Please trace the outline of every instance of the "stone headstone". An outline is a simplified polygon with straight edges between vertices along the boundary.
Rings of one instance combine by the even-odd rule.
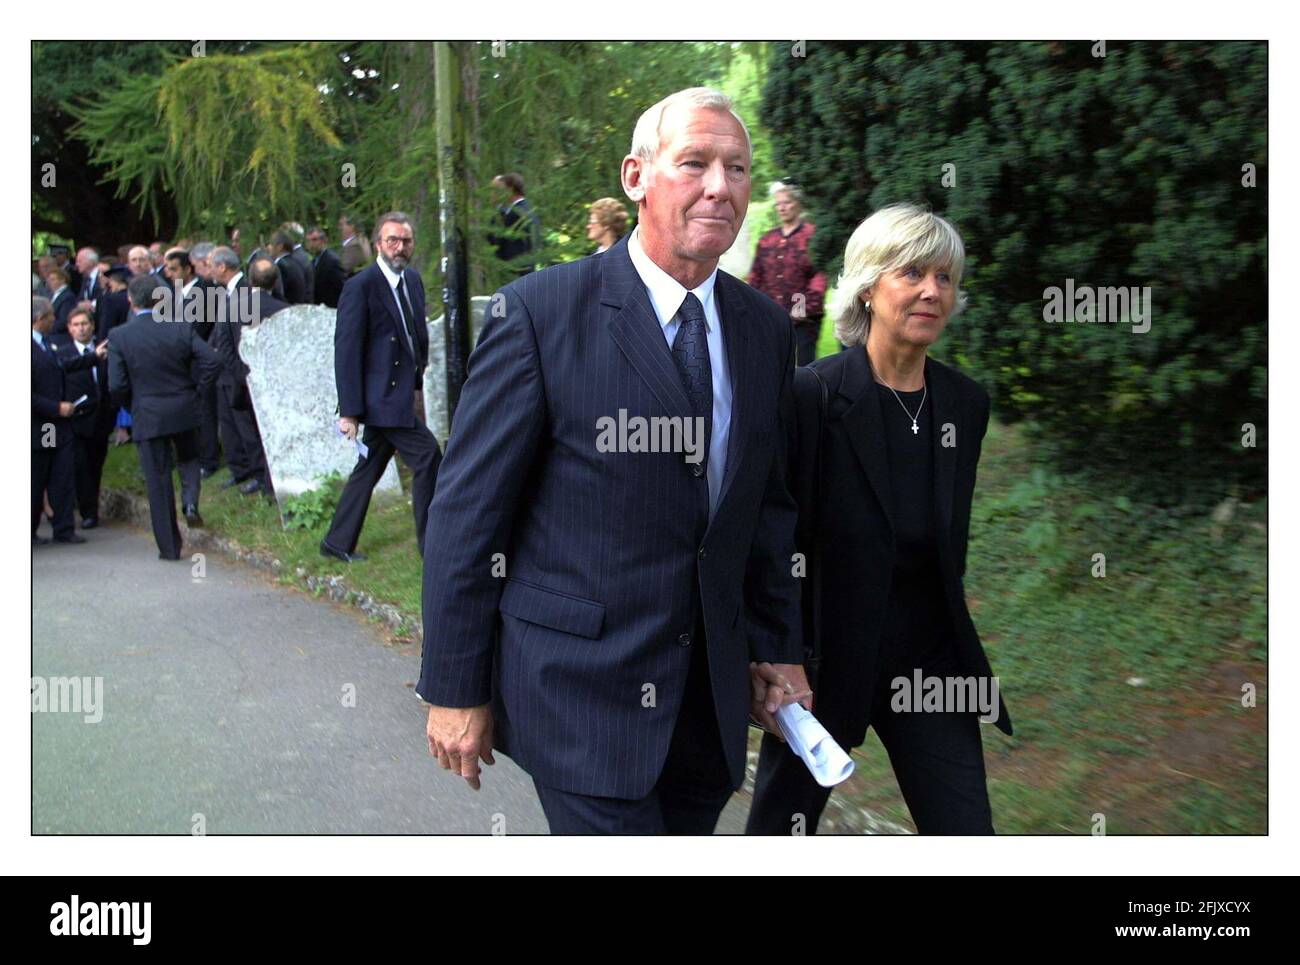
[[[255,327],[246,328],[241,336],[240,354],[250,369],[248,381],[272,483],[282,511],[285,498],[318,488],[332,471],[348,477],[359,458],[355,445],[340,435],[336,427],[337,397],[334,370],[335,310],[324,306],[298,305],[278,312]],[[396,465],[391,461],[376,487],[376,492],[402,492]]]
[[[426,414],[426,423],[445,452],[449,429],[445,368],[446,364],[445,337],[445,321],[443,315],[429,322],[429,362],[424,375],[424,402]],[[471,329],[470,350],[476,345],[491,300],[491,296],[473,296],[471,300]]]

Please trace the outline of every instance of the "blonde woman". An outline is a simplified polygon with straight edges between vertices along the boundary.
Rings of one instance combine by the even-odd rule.
[[[800,504],[798,543],[811,567],[804,591],[806,639],[820,643],[813,712],[844,748],[859,746],[871,725],[884,745],[919,833],[993,834],[980,731],[981,715],[1010,735],[1011,725],[965,602],[963,586],[971,503],[980,451],[989,416],[989,396],[977,383],[926,353],[961,308],[964,243],[952,223],[915,205],[894,205],[873,213],[850,236],[832,310],[843,351],[795,371],[800,433],[792,457],[795,494]],[[788,835],[796,826],[812,832],[831,792],[815,783],[802,762],[771,735],[764,736],[748,832]]]
[[[593,253],[598,254],[605,251],[619,241],[626,232],[629,219],[626,209],[622,202],[610,197],[606,197],[593,202],[590,207],[587,228],[587,239],[599,245]]]

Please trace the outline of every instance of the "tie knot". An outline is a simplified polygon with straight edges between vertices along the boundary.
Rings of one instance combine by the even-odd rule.
[[[688,291],[679,311],[684,322],[704,322],[705,316],[703,305],[694,293]]]

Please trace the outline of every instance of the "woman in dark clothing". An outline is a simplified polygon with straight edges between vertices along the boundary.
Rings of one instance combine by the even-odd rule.
[[[981,717],[1009,734],[1012,727],[965,603],[963,580],[976,467],[989,416],[989,396],[976,382],[925,355],[950,318],[961,310],[964,245],[952,224],[917,206],[897,205],[880,210],[858,227],[848,244],[834,308],[837,337],[849,348],[795,373],[799,433],[791,447],[793,487],[800,504],[798,543],[810,567],[804,590],[805,640],[820,640],[813,712],[843,748],[859,746],[872,725],[886,749],[903,794],[920,833],[993,834],[980,735]],[[785,745],[765,734],[747,832],[776,834],[814,830],[829,795]]]

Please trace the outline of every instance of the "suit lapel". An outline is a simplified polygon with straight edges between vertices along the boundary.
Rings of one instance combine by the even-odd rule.
[[[925,364],[926,383],[929,389],[932,406],[932,443],[938,535],[941,543],[947,542],[951,524],[955,474],[958,447],[968,442],[961,434],[971,431],[969,426],[958,426],[958,406],[954,386],[944,370],[927,358]],[[954,446],[943,446],[944,425],[952,425],[957,433]]]
[[[851,447],[882,507],[892,532],[895,526],[893,495],[889,475],[883,421],[865,349],[859,346],[849,348],[839,393],[852,403],[841,418],[845,426]]]
[[[692,410],[678,371],[646,290],[627,252],[628,234],[618,244],[602,255],[601,303],[612,310],[608,326],[611,337],[658,401],[670,414],[684,419],[692,416]]]
[[[731,277],[719,270],[715,283],[714,294],[722,326],[732,398],[728,443],[723,482],[719,493],[718,510],[720,510],[743,460],[747,428],[747,417],[752,415],[754,400],[752,395],[754,379],[751,370],[751,350],[748,320],[750,304],[742,287],[733,283]]]

